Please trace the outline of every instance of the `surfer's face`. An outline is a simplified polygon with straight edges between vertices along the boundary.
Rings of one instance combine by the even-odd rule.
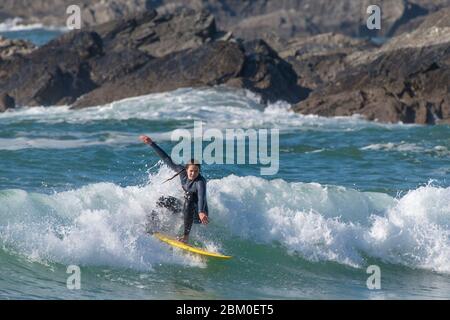
[[[195,180],[199,174],[199,170],[198,166],[194,165],[189,165],[187,169],[187,176],[189,180]]]

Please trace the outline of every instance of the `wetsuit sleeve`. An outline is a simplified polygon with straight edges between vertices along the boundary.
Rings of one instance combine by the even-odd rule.
[[[197,182],[198,202],[198,212],[203,212],[207,214],[208,214],[207,204],[206,197],[206,181],[202,180],[200,180]]]
[[[168,154],[163,150],[154,142],[153,141],[150,145],[161,159],[163,160],[166,165],[167,165],[173,170],[177,172],[178,172],[184,168],[184,167],[180,165],[176,165],[172,160]]]

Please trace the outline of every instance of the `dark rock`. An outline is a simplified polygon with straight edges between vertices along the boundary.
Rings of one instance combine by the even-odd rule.
[[[295,104],[306,97],[309,91],[297,85],[297,75],[290,64],[279,57],[277,53],[264,42],[259,40],[238,44],[231,34],[216,30],[214,18],[205,12],[195,12],[191,10],[182,10],[175,14],[159,16],[155,11],[147,11],[135,16],[107,23],[91,29],[70,32],[25,56],[1,62],[2,66],[0,73],[0,92],[11,93],[15,98],[17,104],[27,106],[72,104],[77,108],[103,104],[128,97],[157,92],[172,90],[183,87],[198,87],[225,84],[241,88],[246,88],[260,94],[264,101],[285,100]]]
[[[213,18],[202,13],[184,13],[179,16],[170,16],[157,17],[156,11],[146,11],[134,17],[119,20],[99,26],[98,33],[92,30],[85,31],[75,31],[68,33],[44,46],[22,59],[15,59],[7,63],[3,62],[0,74],[0,92],[11,92],[16,98],[17,104],[30,106],[71,104],[79,97],[106,83],[114,81],[136,71],[154,58],[150,54],[156,56],[184,50],[187,48],[198,47],[210,37],[215,35],[215,27]],[[129,96],[133,93],[128,93],[119,88],[125,96]],[[103,101],[109,101],[109,97],[105,96]],[[156,34],[155,39],[147,35]],[[169,24],[174,28],[171,34]]]
[[[298,84],[309,89],[314,89],[326,83],[333,81],[339,73],[343,71],[351,65],[353,59],[347,59],[348,56],[356,52],[375,49],[375,46],[368,41],[351,38],[344,35],[332,33],[328,33],[310,37],[297,37],[286,40],[281,38],[272,38],[271,43],[279,53],[281,57],[287,60],[292,65],[298,76]]]
[[[36,49],[36,46],[30,42],[23,40],[16,40],[6,39],[0,36],[0,59],[8,59],[18,55],[26,55],[30,53]]]
[[[107,54],[100,56],[96,59],[89,60],[90,74],[90,78],[98,87],[104,84],[124,77],[142,67],[153,58],[137,50],[129,49],[124,49],[119,51],[112,51]]]
[[[229,86],[248,89],[261,95],[263,101],[276,101],[281,99],[294,103],[304,99],[309,92],[296,84],[297,75],[290,65],[278,57],[275,51],[262,41],[255,41],[251,43],[245,43],[243,47],[233,42],[217,41],[218,42],[207,43],[195,49],[190,49],[168,55],[158,59],[154,59],[141,68],[123,77],[117,77],[115,81],[108,82],[82,97],[73,106],[77,108],[107,103],[131,96],[136,96],[156,92],[168,91],[183,87],[200,87],[224,84]]]
[[[281,99],[291,103],[295,103],[304,99],[308,96],[310,90],[302,87],[297,84],[297,75],[290,64],[280,58],[276,52],[266,43],[262,40],[254,40],[243,43],[243,47],[245,52],[245,62],[238,78],[242,78],[242,82],[230,82],[231,86],[238,86],[246,88],[261,95],[263,102],[273,102]]]
[[[98,34],[84,31],[69,33],[34,51],[28,55],[3,62],[0,74],[0,93],[9,92],[14,96],[18,105],[30,106],[41,105],[58,105],[72,103],[81,95],[97,87],[90,78],[90,67],[87,61],[92,58],[103,55],[102,42]]]
[[[345,56],[346,68],[336,75],[332,81],[322,84],[305,100],[295,106],[295,111],[307,114],[311,113],[327,116],[361,114],[371,120],[377,120],[385,122],[397,122],[431,124],[450,121],[449,99],[450,93],[450,8],[445,8],[426,17],[415,31],[395,37],[378,49],[358,51]]]
[[[361,65],[341,74],[335,81],[322,87],[315,91],[305,100],[295,106],[295,111],[305,114],[311,113],[326,116],[347,116],[360,113],[370,120],[378,120],[384,122],[395,122],[433,124],[441,120],[448,121],[450,114],[449,103],[450,99],[450,44],[446,43],[435,46],[416,48],[404,48],[384,53],[368,65]]]
[[[71,5],[77,4],[81,10],[82,28],[100,24],[117,19],[123,18],[150,9],[150,0],[110,0],[106,1],[102,0],[78,0],[76,1],[68,0],[2,0],[0,4],[0,16],[13,17],[21,17],[23,24],[41,23],[50,26],[65,26],[67,18],[66,9]]]
[[[161,0],[151,2],[159,12],[169,12],[178,7],[188,7],[196,9],[207,9],[216,17],[219,28],[232,31],[238,37],[246,39],[265,38],[265,34],[272,33],[287,38],[333,32],[341,33],[352,36],[384,36],[389,34],[396,28],[419,14],[416,10],[410,10],[406,0],[379,0],[374,2],[369,0],[341,0],[337,1],[321,0],[287,0],[283,1],[267,0],[242,1],[226,0],[207,0],[203,1],[191,0],[186,1],[172,0]],[[382,31],[370,31],[366,28],[367,6],[377,4],[382,8],[383,16]]]
[[[391,37],[395,34],[398,35],[404,32],[408,32],[412,29],[407,29],[413,27],[416,21],[426,16],[430,11],[416,4],[405,1],[401,16],[396,18],[395,22],[390,26],[389,30],[385,33],[380,33],[386,37]],[[382,7],[383,19],[386,15],[386,8]],[[362,35],[370,35],[372,31],[366,31],[366,32],[361,32]],[[364,28],[363,27],[364,31],[368,28]]]
[[[196,87],[211,86],[223,83],[229,79],[237,76],[241,70],[244,60],[244,56],[242,52],[236,44],[227,42],[214,42],[196,48],[174,53],[158,59],[153,59],[141,68],[123,77],[117,77],[114,81],[106,82],[105,84],[80,98],[73,106],[77,108],[103,104],[132,96],[136,96],[156,92],[160,92],[172,90],[182,87]]]
[[[134,17],[111,22],[101,25],[92,29],[102,37],[105,45],[105,51],[116,51],[126,48],[131,48],[136,49],[154,57],[162,57],[167,54],[188,49],[196,48],[205,43],[214,39],[222,34],[216,28],[214,17],[205,11],[197,12],[190,10],[185,10],[181,11],[177,14],[169,14],[159,17],[155,11],[150,10],[139,14]]]
[[[13,98],[12,97],[5,93],[1,94],[0,95],[0,112],[3,112],[9,109],[15,108],[15,102]]]
[[[161,13],[168,13],[180,8],[190,8],[199,11],[205,9],[215,16],[220,29],[232,31],[236,36],[247,39],[264,38],[266,33],[273,33],[286,38],[302,35],[316,35],[321,33],[336,32],[352,36],[382,36],[391,35],[403,25],[418,16],[435,11],[449,5],[448,0],[378,0],[374,2],[369,0],[341,0],[337,1],[323,0],[257,0],[247,1],[225,0],[132,0],[79,0],[75,2],[81,7],[82,28],[94,26],[156,8]],[[46,25],[65,26],[67,17],[66,9],[69,5],[76,4],[71,0],[2,0],[0,6],[0,16],[11,17],[22,17],[25,24],[40,22]],[[370,4],[377,4],[382,8],[383,16],[383,25],[381,31],[370,31],[364,26],[367,15],[366,10]]]
[[[431,12],[437,11],[445,7],[446,7],[450,6],[450,1],[448,0],[408,0],[409,3],[419,6]]]
[[[125,18],[151,9],[151,0],[112,0],[104,1],[92,0],[88,1],[84,0],[81,13],[83,26],[94,26],[118,19]],[[70,1],[64,0],[64,2],[72,2]]]

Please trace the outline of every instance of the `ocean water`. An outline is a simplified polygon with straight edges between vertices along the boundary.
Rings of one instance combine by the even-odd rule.
[[[27,40],[33,43],[38,46],[41,46],[58,36],[62,34],[68,30],[64,27],[45,27],[41,24],[38,23],[30,25],[23,24],[22,18],[14,18],[12,19],[7,19],[3,21],[0,21],[0,36],[11,39],[20,39]]]
[[[0,114],[0,299],[418,299],[449,299],[450,293],[450,125],[426,126],[369,122],[358,116],[329,118],[296,114],[282,101],[264,107],[257,96],[247,91],[216,87],[196,89],[186,88],[170,92],[138,97],[81,110],[71,110],[69,106],[26,108]],[[277,175],[261,176],[259,164],[214,164],[202,166],[203,175],[208,179],[208,199],[211,223],[207,226],[194,225],[191,239],[209,249],[234,256],[230,261],[208,260],[171,249],[144,232],[146,217],[162,194],[181,197],[181,189],[177,180],[161,183],[173,173],[162,164],[150,148],[137,140],[140,134],[148,134],[169,152],[176,143],[171,141],[172,132],[178,128],[193,130],[195,120],[202,121],[205,129],[214,128],[223,131],[230,128],[279,130],[280,164]],[[79,266],[81,273],[81,290],[68,290],[69,265]],[[369,290],[367,267],[377,265],[381,272],[381,289]],[[174,234],[180,231],[182,221],[160,212],[160,217]]]

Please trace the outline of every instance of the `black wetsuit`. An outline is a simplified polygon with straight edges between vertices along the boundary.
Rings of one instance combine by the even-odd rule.
[[[187,177],[187,173],[184,166],[175,164],[169,156],[153,141],[150,145],[164,162],[166,164],[173,170],[180,173],[179,175],[182,187],[185,193],[184,197],[185,199],[182,211],[183,211],[184,223],[184,235],[189,235],[193,223],[201,223],[198,212],[203,212],[208,216],[208,209],[206,197],[206,179],[199,174],[195,180],[189,180]],[[173,202],[173,200],[167,199],[165,200],[160,198],[160,203],[169,202]],[[173,204],[174,208],[177,205]]]

